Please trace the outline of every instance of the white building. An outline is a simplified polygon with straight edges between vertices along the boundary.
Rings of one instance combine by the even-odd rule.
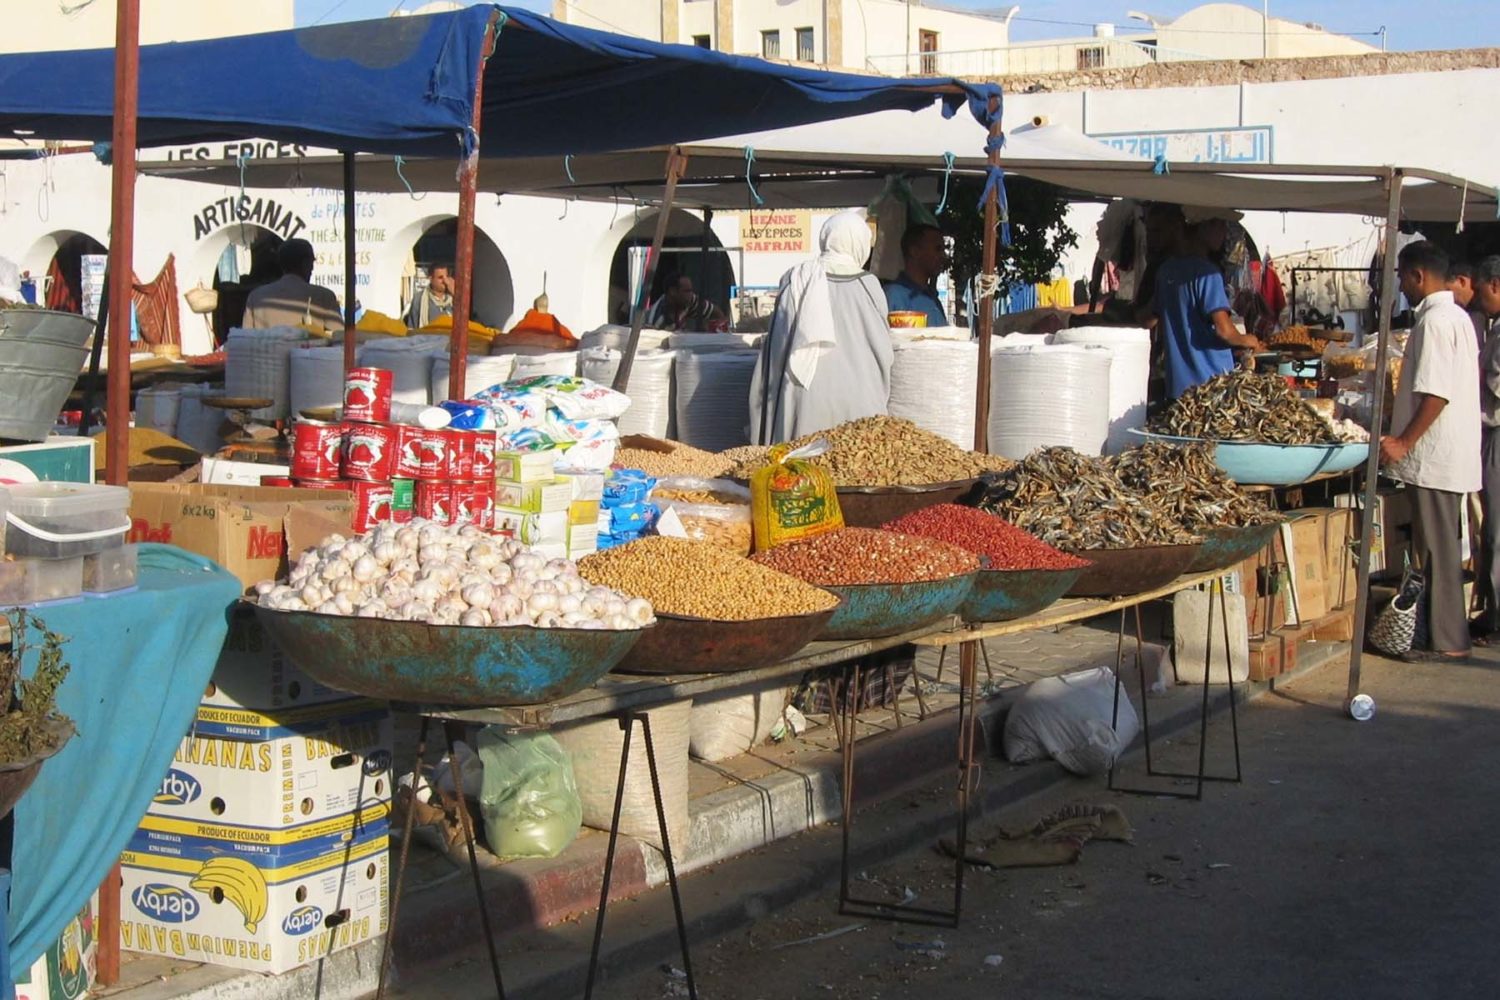
[[[116,3],[112,0],[60,2],[56,0],[6,0],[3,11],[5,28],[0,50],[9,53],[114,47],[116,31]],[[141,4],[140,37],[142,44],[183,41],[285,29],[294,26],[294,0],[257,0],[253,3],[219,3],[208,0],[149,0]]]

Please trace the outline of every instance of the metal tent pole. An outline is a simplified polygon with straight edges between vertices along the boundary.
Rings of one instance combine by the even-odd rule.
[[[630,333],[612,384],[615,390],[624,392],[628,384],[646,315],[645,303],[654,282],[675,198],[676,187],[687,163],[687,156],[674,146],[669,150],[666,168],[666,182],[659,214],[643,276],[641,301],[634,305]]]
[[[1358,557],[1357,590],[1345,709],[1359,692],[1363,645],[1367,624],[1369,595],[1370,556],[1376,506],[1380,460],[1379,440],[1383,423],[1386,370],[1396,291],[1396,265],[1398,229],[1401,211],[1403,171],[1391,167],[1387,175],[1388,201],[1387,228],[1385,233],[1377,352],[1375,368],[1376,384],[1372,406],[1370,454],[1366,466],[1363,505],[1361,515]]]
[[[471,126],[475,145],[473,154],[462,162],[459,169],[459,204],[454,269],[456,284],[453,294],[453,321],[450,344],[449,399],[463,399],[465,395],[470,310],[472,306],[474,277],[473,268],[475,217],[478,184],[479,152],[478,145],[481,134],[484,75],[489,55],[494,52],[500,14],[498,8],[492,13],[487,25],[474,90],[474,103]]]
[[[979,310],[978,325],[978,356],[975,412],[974,451],[987,452],[987,426],[989,413],[991,372],[989,359],[992,333],[995,289],[991,281],[984,284],[985,292],[975,306]],[[998,191],[990,190],[985,200],[984,215],[982,265],[984,275],[992,280],[996,273],[998,210]],[[988,157],[990,166],[998,167],[1000,163],[1000,151],[998,143],[992,142],[1002,133],[1002,123],[999,119],[1000,98],[992,96],[989,100],[988,111],[992,123],[989,129],[990,146]]]
[[[125,483],[128,476],[130,407],[130,337],[133,285],[133,234],[139,75],[139,0],[117,0],[115,84],[112,142],[111,224],[108,269],[111,277],[108,340],[106,481],[116,485]]]
[[[344,331],[343,354],[345,374],[356,366],[356,284],[357,280],[355,227],[356,223],[355,188],[356,169],[354,152],[346,150],[343,154],[344,242]]]

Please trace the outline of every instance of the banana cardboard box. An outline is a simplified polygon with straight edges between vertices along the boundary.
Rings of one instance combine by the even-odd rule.
[[[97,934],[96,926],[98,898],[96,893],[82,911],[66,925],[61,936],[29,969],[17,976],[15,1000],[79,1000],[87,995],[95,979],[96,972]]]
[[[290,858],[336,851],[388,829],[389,801],[365,803],[361,809],[294,826],[237,825],[199,820],[146,815],[132,837],[129,850],[160,857],[181,858],[205,854],[239,857],[259,865],[280,865]]]
[[[281,973],[385,933],[388,901],[388,841],[383,827],[379,833],[338,847],[283,856],[269,866],[245,858],[216,852],[212,843],[175,859],[129,849],[121,855],[121,945],[126,950],[265,973]]]
[[[147,811],[150,816],[259,828],[285,829],[340,816],[351,816],[363,805],[378,805],[390,801],[392,724],[389,712],[379,705],[367,713],[323,722],[319,728],[258,742],[215,736],[207,726],[197,726],[181,743]],[[234,711],[200,708],[199,713],[220,714]]]
[[[236,607],[230,614],[229,629],[212,677],[202,699],[204,705],[262,710],[280,710],[343,701],[352,698],[349,693],[327,687],[296,668],[260,624],[253,611],[245,607]]]

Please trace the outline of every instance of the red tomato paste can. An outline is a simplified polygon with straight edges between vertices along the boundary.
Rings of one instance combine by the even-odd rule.
[[[420,447],[419,436],[424,433],[424,429],[413,425],[399,424],[397,428],[397,453],[394,470],[394,478],[411,480],[417,478],[420,468]]]
[[[414,491],[416,516],[443,525],[452,524],[452,503],[450,483],[427,480],[417,480]]]
[[[393,390],[394,376],[393,371],[371,367],[351,368],[346,375],[342,418],[347,421],[384,422],[389,420]]]
[[[342,471],[344,478],[372,482],[389,482],[393,477],[396,463],[397,425],[371,422],[349,422],[344,437]]]
[[[444,480],[450,477],[449,444],[447,430],[439,429],[411,428],[414,438],[417,461],[414,478],[421,480]]]
[[[344,428],[343,424],[317,421],[299,421],[294,425],[291,473],[293,478],[328,480],[339,478],[340,458]]]
[[[446,429],[449,459],[449,477],[456,480],[469,480],[474,478],[473,469],[475,457],[475,443],[476,435],[471,431],[456,429]]]
[[[276,476],[262,476],[259,484],[263,487],[271,487],[286,488],[295,486],[292,477]]]
[[[493,481],[495,464],[496,440],[495,432],[490,430],[473,431],[474,451],[472,475],[474,479],[482,481],[487,480]]]
[[[353,484],[354,506],[352,517],[352,526],[354,531],[361,534],[371,529],[378,523],[392,519],[392,504],[393,492],[391,484],[387,482],[369,482],[361,481]]]
[[[414,480],[407,478],[395,478],[391,482],[392,491],[391,520],[398,524],[405,524],[412,521],[415,511],[415,485]]]
[[[474,501],[477,514],[477,518],[474,523],[483,530],[492,531],[494,527],[495,501],[496,488],[494,480],[490,478],[485,480],[477,480],[473,483],[474,489]]]

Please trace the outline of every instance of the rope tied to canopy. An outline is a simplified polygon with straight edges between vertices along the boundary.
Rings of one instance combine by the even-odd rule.
[[[955,154],[945,151],[943,155],[944,165],[943,190],[941,198],[935,214],[940,215],[945,211],[949,194],[949,187],[956,160]]]
[[[755,187],[753,176],[753,168],[755,161],[755,151],[753,147],[748,145],[744,148],[745,164],[745,179],[754,207],[760,207],[764,205],[764,200]]]

